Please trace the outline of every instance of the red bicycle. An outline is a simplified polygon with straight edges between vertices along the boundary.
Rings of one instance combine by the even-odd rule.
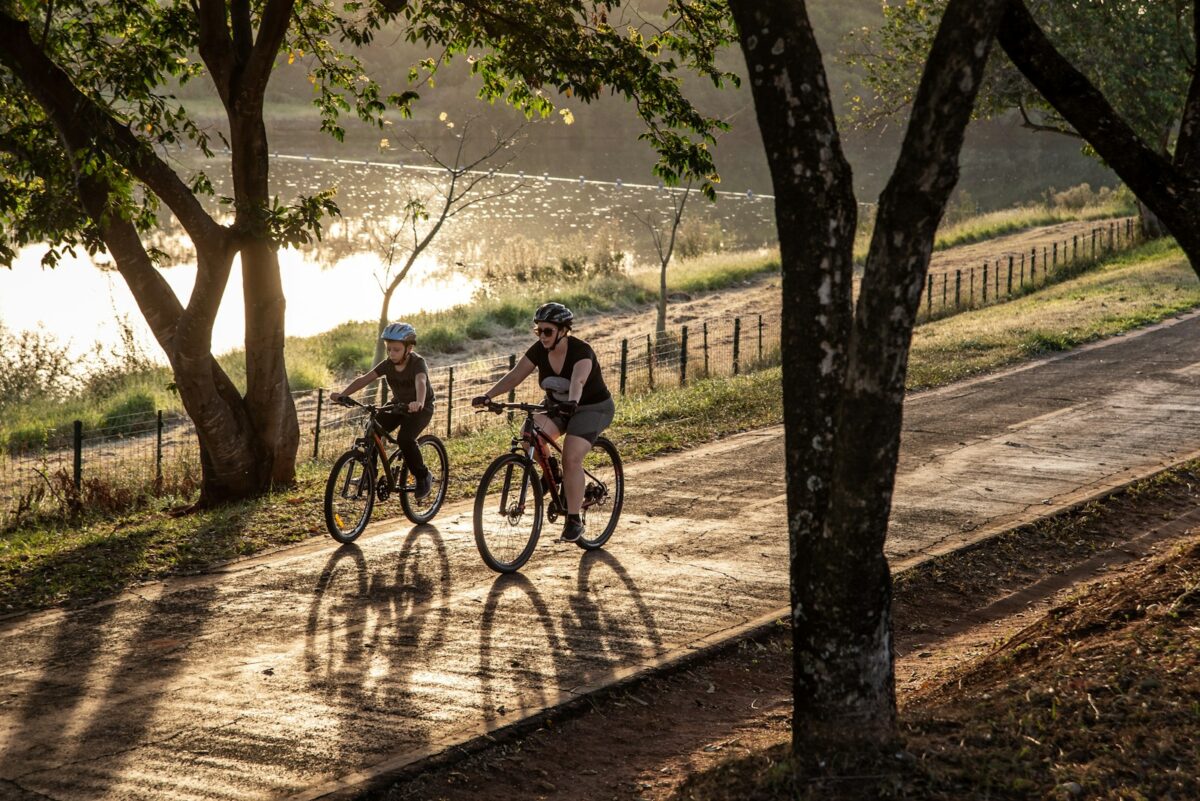
[[[484,408],[498,414],[510,410],[524,412],[525,417],[519,436],[513,436],[510,451],[494,460],[484,472],[477,491],[474,508],[474,531],[476,543],[484,562],[492,569],[501,573],[516,572],[529,559],[538,540],[544,518],[552,523],[567,513],[558,458],[562,449],[535,423],[534,414],[554,411],[552,404],[504,403],[492,401]],[[587,551],[602,548],[616,528],[623,504],[623,466],[616,446],[605,437],[598,437],[584,460],[585,489],[581,512],[586,530],[576,543]]]

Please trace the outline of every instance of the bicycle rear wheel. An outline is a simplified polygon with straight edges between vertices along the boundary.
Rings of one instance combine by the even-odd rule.
[[[326,485],[324,507],[327,530],[334,539],[342,543],[352,542],[365,530],[370,518],[375,500],[375,476],[365,454],[355,449],[345,453],[335,462]]]
[[[449,468],[447,451],[440,439],[431,433],[418,438],[417,442],[426,468],[430,471],[431,487],[429,494],[422,498],[418,498],[415,493],[415,482],[406,464],[402,466],[397,480],[401,488],[400,497],[401,506],[408,519],[414,523],[426,523],[436,515],[444,501],[447,489]]]
[[[617,524],[623,505],[623,464],[615,445],[605,437],[599,437],[584,458],[585,485],[583,509],[585,532],[576,542],[582,549],[593,550],[602,547],[611,536]]]
[[[532,461],[518,454],[505,454],[494,461],[483,474],[476,496],[474,510],[474,530],[477,547],[485,563],[497,573],[511,573],[519,569],[530,557],[540,534],[543,501],[540,489],[540,480]]]

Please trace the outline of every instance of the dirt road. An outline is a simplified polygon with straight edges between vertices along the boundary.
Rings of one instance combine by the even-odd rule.
[[[782,431],[772,427],[629,469],[627,515],[607,551],[584,555],[573,546],[543,541],[522,575],[496,579],[475,554],[466,506],[445,509],[432,527],[375,527],[357,545],[336,550],[326,538],[210,574],[142,587],[110,602],[68,613],[50,612],[8,622],[0,631],[0,799],[101,799],[315,798],[360,784],[428,755],[778,614],[786,599]],[[1200,451],[1200,316],[1194,315],[999,375],[912,397],[908,407],[889,555],[899,569]]]

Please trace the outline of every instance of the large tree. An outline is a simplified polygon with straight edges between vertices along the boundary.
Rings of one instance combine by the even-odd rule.
[[[284,364],[284,288],[277,257],[278,246],[319,236],[321,215],[337,211],[330,192],[317,192],[282,206],[271,191],[264,109],[266,87],[278,63],[307,63],[324,129],[340,138],[344,111],[380,125],[388,111],[405,116],[436,68],[454,55],[467,53],[486,100],[502,99],[533,115],[550,113],[556,94],[587,103],[608,91],[632,99],[647,128],[644,136],[661,154],[655,170],[668,181],[685,174],[704,176],[708,195],[715,172],[707,146],[720,123],[696,110],[684,97],[677,72],[688,68],[720,83],[729,77],[714,64],[714,52],[730,38],[727,10],[717,0],[668,0],[662,19],[622,18],[618,4],[604,0],[517,4],[503,0],[388,0],[360,3],[224,0],[59,0],[0,0],[0,224],[0,258],[10,265],[17,246],[42,241],[51,243],[50,265],[64,246],[108,250],[171,365],[182,402],[196,425],[204,469],[201,505],[252,494],[293,478],[299,431]],[[231,195],[216,207],[201,200],[213,187],[204,172],[186,173],[174,166],[172,148],[187,141],[211,157],[210,132],[195,121],[172,91],[187,80],[209,81],[222,106]],[[213,358],[210,334],[236,256],[241,258],[246,324],[246,387],[241,393]],[[431,56],[411,69],[407,85],[389,94],[345,48],[368,43],[384,29],[430,48]],[[157,254],[146,242],[160,204],[176,218],[194,246],[198,274],[186,304],[180,301],[160,274]]]
[[[929,52],[896,168],[879,201],[878,215],[857,299],[852,299],[853,247],[857,207],[819,50],[802,0],[731,0],[772,177],[782,264],[782,343],[794,670],[793,746],[798,755],[841,742],[887,743],[894,736],[895,704],[890,607],[891,579],[884,549],[898,454],[909,345],[936,230],[958,176],[958,157],[1005,0],[950,0]]]
[[[1200,94],[1196,87],[1197,3],[1180,0],[1152,3],[1136,0],[1077,3],[1037,3],[1033,12],[1023,0],[1011,0],[997,36],[1001,45],[991,61],[978,111],[983,117],[1017,112],[1025,128],[1083,139],[1088,149],[1106,162],[1138,196],[1147,234],[1160,234],[1160,222],[1178,240],[1200,272],[1200,243],[1193,220],[1200,205],[1197,187],[1200,177],[1193,153],[1200,110]],[[912,0],[885,6],[883,26],[857,36],[848,51],[851,60],[863,66],[872,95],[858,107],[860,119],[874,121],[904,112],[912,100],[914,83],[947,0]]]

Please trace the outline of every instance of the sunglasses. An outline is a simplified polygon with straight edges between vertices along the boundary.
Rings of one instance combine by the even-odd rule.
[[[532,330],[537,334],[542,337],[547,337],[555,335],[557,333],[556,329],[547,327],[543,328],[539,327],[536,327]]]

